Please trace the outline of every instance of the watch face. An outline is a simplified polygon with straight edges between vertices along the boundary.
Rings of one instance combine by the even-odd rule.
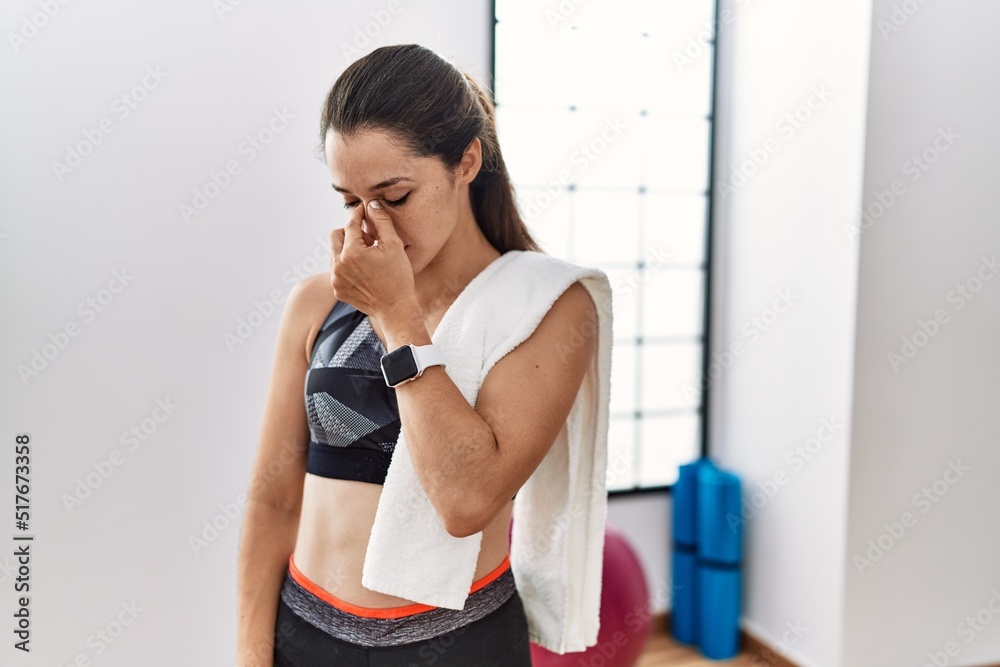
[[[384,355],[381,360],[384,377],[389,385],[395,385],[417,374],[417,366],[410,346],[405,346]]]

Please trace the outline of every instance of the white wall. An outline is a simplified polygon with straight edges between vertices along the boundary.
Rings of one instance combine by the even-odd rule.
[[[4,99],[0,112],[0,303],[4,456],[0,460],[8,511],[12,501],[14,433],[29,432],[34,440],[31,471],[33,663],[68,666],[79,654],[106,667],[186,665],[195,646],[199,665],[231,665],[235,640],[235,570],[240,494],[244,489],[257,442],[281,303],[261,306],[265,314],[244,343],[230,349],[223,337],[272,297],[282,302],[298,276],[323,271],[328,264],[325,235],[346,220],[324,165],[315,156],[321,100],[354,55],[343,54],[361,29],[377,33],[368,47],[413,41],[435,48],[481,79],[487,71],[492,20],[487,2],[243,2],[220,17],[213,2],[138,3],[108,0],[63,4],[47,19],[35,1],[15,0],[0,10],[5,45],[0,54]],[[241,169],[202,212],[186,224],[178,209],[232,160]],[[78,508],[68,512],[61,499],[117,449],[121,461]],[[102,125],[112,128],[78,167],[59,180],[51,165]],[[100,656],[92,637],[133,600],[142,611]],[[75,333],[38,374],[23,381],[16,370],[68,326]],[[294,116],[252,160],[240,143],[266,129],[276,109]],[[14,610],[12,540],[0,556],[0,596],[4,610]],[[214,520],[223,529],[198,552],[188,542]],[[12,648],[8,615],[0,665],[26,664]],[[145,423],[151,433],[134,449],[121,440],[123,432]],[[15,50],[8,33],[18,34],[37,15],[42,27]],[[94,317],[77,305],[90,298],[111,298]],[[145,82],[135,94],[134,110],[114,101]],[[161,424],[158,399],[177,405]],[[117,269],[131,276],[125,287],[111,282]]]
[[[830,667],[840,664],[848,460],[857,250],[840,228],[860,206],[870,2],[811,3],[775,0],[767,2],[723,2],[720,10],[716,196],[715,325],[711,349],[720,355],[739,344],[731,359],[719,356],[721,373],[711,386],[711,453],[742,477],[747,502],[756,499],[760,506],[744,525],[745,549],[743,627],[803,665]],[[785,115],[798,113],[801,120],[793,124]],[[797,454],[795,449],[812,447],[814,453]],[[823,428],[825,419],[836,424],[830,432]],[[780,298],[783,292],[791,294],[790,306]]]
[[[762,164],[732,191],[718,191],[716,327],[711,347],[720,353],[736,340],[745,344],[714,384],[712,454],[744,477],[746,499],[762,505],[747,523],[744,628],[774,643],[800,665],[860,667],[891,665],[972,665],[1000,659],[1000,623],[994,623],[1000,592],[1000,540],[994,507],[1000,506],[997,442],[1000,358],[993,345],[1000,330],[999,293],[990,281],[961,310],[950,290],[976,276],[983,259],[1000,249],[996,158],[1000,48],[992,34],[1000,9],[985,0],[953,3],[793,3],[726,3],[738,20],[720,29],[719,180],[732,182],[730,169],[755,153]],[[913,359],[893,370],[887,357],[939,310],[949,318]],[[810,87],[824,84],[833,93],[794,132],[782,132],[776,122],[807,100]],[[959,136],[917,180],[907,159],[933,146],[937,130],[951,126]],[[889,550],[861,574],[857,561],[880,536]],[[786,287],[798,297],[786,312],[768,313],[774,297]],[[816,453],[798,465],[793,450],[811,439]],[[939,503],[914,498],[923,488],[938,482]],[[769,325],[756,339],[745,334],[755,315]],[[970,467],[962,478],[944,475],[950,460]],[[824,417],[839,423],[834,437],[822,442]],[[888,198],[895,178],[897,193],[885,212],[868,207]],[[862,206],[877,218],[857,229]],[[985,627],[976,632],[965,618],[978,614]],[[801,636],[789,629],[799,621]]]
[[[1000,423],[1000,191],[1000,124],[1000,43],[994,33],[1000,21],[1000,4],[986,0],[956,0],[922,5],[917,13],[893,15],[893,1],[875,0],[864,187],[866,208],[897,179],[901,193],[861,234],[847,550],[844,653],[844,665],[974,665],[1000,662]],[[909,160],[926,152],[926,171]],[[946,474],[951,462],[969,470]],[[955,134],[949,141],[937,133],[942,128]],[[903,337],[917,344],[904,351]],[[920,321],[934,334],[925,338]],[[967,285],[969,299],[956,289]]]

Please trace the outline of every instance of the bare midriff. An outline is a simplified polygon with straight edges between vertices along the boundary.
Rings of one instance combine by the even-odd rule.
[[[414,604],[411,600],[370,590],[361,585],[363,564],[379,498],[383,488],[380,484],[328,478],[306,473],[305,478],[301,514],[293,556],[295,566],[303,575],[336,598],[349,604],[372,609],[382,609]],[[478,581],[493,572],[510,553],[509,530],[513,503],[512,499],[484,530],[473,581]]]

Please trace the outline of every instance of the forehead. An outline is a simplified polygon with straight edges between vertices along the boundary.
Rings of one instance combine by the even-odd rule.
[[[365,130],[346,137],[336,131],[327,132],[325,144],[326,157],[333,183],[354,193],[366,192],[374,185],[387,179],[402,176],[414,178],[425,171],[433,161],[428,158],[414,156],[387,132],[379,130]]]

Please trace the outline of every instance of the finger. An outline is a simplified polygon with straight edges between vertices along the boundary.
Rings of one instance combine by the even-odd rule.
[[[367,247],[373,245],[375,238],[366,228],[367,223],[365,223],[363,206],[355,206],[351,211],[351,220],[356,216],[361,227],[361,235]]]
[[[331,261],[333,261],[341,255],[344,243],[344,228],[337,228],[332,230],[329,236],[331,244]]]
[[[366,212],[366,216],[375,229],[375,234],[379,240],[379,246],[388,243],[402,243],[396,234],[392,220],[380,201],[374,200],[369,203]]]
[[[361,228],[362,236],[367,246],[371,247],[377,239],[374,235],[374,227],[366,220],[362,217]]]
[[[367,247],[364,240],[361,227],[364,211],[362,207],[356,206],[352,212],[350,217],[344,228],[344,246],[347,247],[362,245],[360,246]]]

